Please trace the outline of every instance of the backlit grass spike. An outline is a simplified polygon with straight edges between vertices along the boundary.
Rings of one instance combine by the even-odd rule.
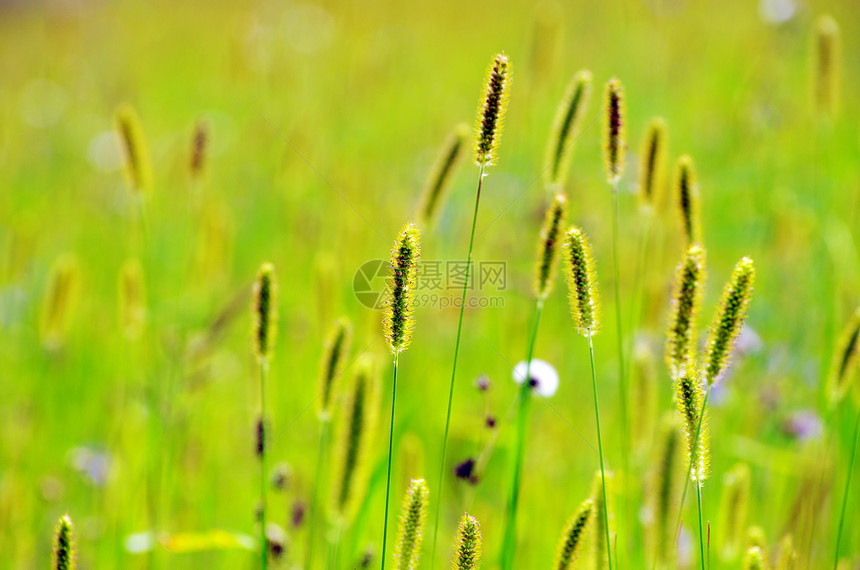
[[[352,335],[352,326],[349,320],[345,318],[339,318],[330,333],[327,341],[321,366],[318,406],[318,414],[320,418],[329,419],[334,398],[342,371],[350,352]]]
[[[545,299],[553,288],[559,250],[567,214],[567,197],[559,191],[554,197],[546,213],[540,236],[538,247],[536,273],[533,288],[535,296],[539,299]]]
[[[676,269],[674,288],[672,296],[666,347],[666,360],[672,378],[678,378],[693,361],[696,349],[696,331],[705,278],[705,249],[695,242],[689,248],[684,258]]]
[[[701,236],[698,183],[694,163],[690,155],[684,155],[679,158],[676,166],[674,183],[675,195],[681,220],[682,232],[685,247],[702,240]]]
[[[593,499],[587,499],[583,503],[569,521],[562,534],[558,548],[555,563],[553,567],[557,570],[569,570],[573,568],[583,549],[584,539],[593,523],[595,507]]]
[[[419,210],[421,223],[425,229],[433,226],[437,220],[451,186],[458,167],[466,153],[466,148],[469,129],[464,123],[456,127],[447,137],[433,166],[428,177],[422,196]]]
[[[52,569],[56,570],[73,570],[77,567],[76,560],[76,551],[73,522],[67,513],[60,518],[55,533],[53,547]]]
[[[840,29],[838,24],[832,16],[824,14],[818,17],[815,22],[814,35],[814,99],[816,111],[820,114],[828,117],[832,117],[838,112],[840,81],[841,49]]]
[[[418,568],[420,558],[427,507],[429,496],[429,489],[423,479],[413,479],[404,498],[401,513],[397,540],[394,552],[395,567],[399,570],[412,570]]]
[[[603,127],[603,152],[605,172],[607,180],[610,184],[616,184],[622,175],[625,163],[626,145],[626,112],[623,85],[617,78],[613,78],[606,85],[604,98]]]
[[[643,206],[652,210],[656,209],[659,205],[664,182],[666,156],[668,143],[666,121],[662,118],[658,117],[651,120],[645,134],[640,155],[638,194],[640,202]]]
[[[592,90],[592,73],[587,70],[581,70],[574,75],[569,84],[562,100],[557,109],[547,150],[543,174],[546,187],[555,190],[563,186],[566,179],[569,166],[575,145],[582,127],[583,118],[587,110]]]
[[[475,161],[480,166],[490,166],[497,162],[498,146],[508,101],[511,81],[511,64],[507,56],[502,53],[496,56],[488,71],[478,110],[477,133],[475,147]]]
[[[736,264],[729,282],[725,285],[709,334],[704,366],[705,380],[708,385],[713,385],[721,376],[728,366],[737,339],[740,334],[751,300],[755,276],[755,269],[753,260],[748,257],[744,257]]]
[[[458,528],[456,547],[454,559],[452,565],[452,570],[478,570],[480,566],[482,537],[480,524],[477,518],[466,513],[461,519]]]
[[[401,231],[391,252],[390,273],[386,295],[383,323],[384,333],[389,350],[394,354],[398,354],[406,349],[410,344],[414,327],[414,307],[418,265],[420,261],[420,238],[418,228],[409,222]]]
[[[828,392],[832,403],[837,403],[845,396],[856,372],[860,353],[860,308],[857,308],[843,328],[832,362],[828,378]]]
[[[126,178],[130,188],[143,194],[147,193],[151,190],[152,180],[152,169],[148,147],[138,115],[132,106],[128,104],[122,104],[117,110],[115,116],[115,124],[123,153]]]
[[[696,366],[686,366],[683,374],[676,381],[676,405],[681,418],[685,434],[687,453],[687,465],[692,465],[689,475],[694,482],[701,485],[707,477],[709,465],[708,409],[702,410],[703,396],[702,386]],[[700,430],[700,412],[703,413]],[[697,429],[699,429],[698,441],[696,437]]]
[[[60,349],[65,343],[73,320],[78,299],[80,284],[80,266],[76,257],[71,254],[62,254],[53,264],[41,306],[40,333],[42,345],[45,349],[52,351]]]
[[[563,257],[568,286],[571,314],[579,333],[586,337],[594,335],[599,329],[599,300],[596,275],[591,247],[585,235],[581,229],[575,226],[567,232],[563,248]]]
[[[253,335],[253,346],[255,355],[262,363],[270,359],[274,346],[276,335],[277,316],[276,297],[277,286],[275,281],[274,266],[267,262],[261,265],[254,284],[252,313],[254,318]]]

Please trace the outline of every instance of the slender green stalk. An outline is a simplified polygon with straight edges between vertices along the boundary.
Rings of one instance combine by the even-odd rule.
[[[445,427],[443,439],[443,447],[438,480],[436,506],[434,518],[434,527],[432,549],[430,553],[431,563],[431,568],[435,567],[435,557],[438,535],[438,530],[442,499],[442,494],[447,453],[447,447],[454,389],[465,305],[466,295],[467,293],[478,210],[481,195],[482,183],[484,175],[484,166],[482,163],[479,168],[479,178],[476,195],[467,259],[465,279],[462,293],[451,378],[450,382]]]
[[[696,481],[697,498],[699,531],[700,545],[700,551],[702,570],[706,570],[705,558],[703,526],[701,494],[702,481]]]
[[[268,561],[268,547],[266,535],[266,494],[267,489],[266,472],[266,453],[265,430],[265,384],[267,369],[267,362],[263,358],[260,365],[260,390],[261,412],[260,421],[262,425],[262,433],[261,438],[262,442],[260,456],[260,529],[260,566],[262,570],[266,570]]]
[[[681,498],[678,517],[676,527],[678,530],[678,536],[680,536],[682,513],[688,487],[689,479],[689,475],[692,471],[693,464],[695,460],[697,448],[705,411],[709,397],[711,386],[709,383],[706,390],[701,409],[699,413],[699,420],[696,431],[693,444],[690,453],[690,461],[688,466],[687,475],[684,479],[685,481]]]
[[[621,413],[622,433],[622,465],[625,475],[623,479],[625,488],[624,497],[624,520],[628,538],[630,534],[629,521],[629,502],[626,490],[629,470],[628,445],[628,394],[625,361],[625,348],[622,324],[618,243],[618,220],[619,216],[618,195],[619,183],[617,177],[613,185],[613,213],[612,217],[614,288],[617,340],[618,352],[619,396]]]
[[[391,475],[391,471],[393,451],[393,437],[395,414],[396,389],[399,353],[395,352],[394,357],[394,364],[392,394],[389,439],[389,447],[387,471],[386,490],[384,525],[381,565],[382,570],[385,568],[387,534],[390,492]]]
[[[602,445],[602,439],[601,435],[596,374],[593,344],[592,336],[588,335],[588,340],[593,386],[594,403],[598,440],[598,447],[600,463],[602,484],[603,502],[603,513],[604,519],[605,537],[607,548],[609,570],[612,570],[612,559],[608,517],[608,505],[606,489],[606,481]]]
[[[838,530],[835,551],[834,566],[834,570],[838,567],[840,546],[845,519],[848,501],[849,489],[853,473],[854,462],[856,453],[858,436],[858,428],[860,428],[860,410],[858,412],[854,430],[851,457],[847,476],[845,486]]]
[[[314,481],[314,486],[310,509],[308,525],[308,540],[306,568],[313,568],[313,553],[316,525],[316,516],[319,509],[319,490],[322,485],[324,458],[327,447],[328,430],[330,422],[329,417],[323,417],[321,421],[317,460]]]
[[[538,299],[536,306],[535,319],[529,342],[526,365],[526,373],[519,392],[519,402],[517,414],[517,434],[514,470],[507,511],[505,535],[502,546],[502,559],[501,566],[502,570],[508,570],[512,567],[516,549],[516,522],[521,474],[528,420],[528,414],[531,397],[530,372],[530,366],[533,356],[537,333],[543,306],[543,299]]]

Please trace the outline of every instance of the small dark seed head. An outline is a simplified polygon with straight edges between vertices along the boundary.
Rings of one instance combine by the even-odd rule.
[[[676,169],[675,178],[676,197],[681,220],[682,230],[685,246],[688,246],[701,240],[699,204],[699,191],[693,159],[688,155],[684,155],[679,158]]]
[[[539,240],[535,276],[533,287],[533,292],[538,299],[545,299],[551,291],[553,287],[559,249],[567,213],[567,199],[564,193],[559,192],[554,197],[546,213]]]
[[[592,76],[589,70],[580,70],[572,79],[562,100],[557,109],[552,131],[547,148],[544,171],[544,179],[546,187],[555,191],[563,186],[575,145],[580,133],[582,122],[592,93]]]
[[[276,307],[276,286],[274,274],[274,266],[270,263],[264,263],[259,270],[254,287],[254,301],[253,305],[254,327],[254,351],[257,357],[261,362],[265,362],[270,358],[274,345],[276,329],[277,312]]]
[[[506,55],[498,53],[489,69],[478,110],[477,131],[475,151],[475,161],[480,166],[489,166],[495,164],[497,157],[497,151],[509,94],[511,78],[511,65]]]
[[[579,508],[569,521],[560,539],[554,567],[558,570],[568,570],[573,568],[583,548],[584,539],[590,528],[595,509],[594,501],[588,498]]]
[[[667,129],[665,120],[657,117],[650,122],[643,141],[640,159],[638,193],[641,204],[652,211],[659,206],[664,180],[664,174],[667,149]]]
[[[608,183],[614,184],[618,181],[623,171],[626,151],[626,114],[623,87],[619,79],[613,78],[606,84],[604,106],[604,117],[603,150],[605,171]]]

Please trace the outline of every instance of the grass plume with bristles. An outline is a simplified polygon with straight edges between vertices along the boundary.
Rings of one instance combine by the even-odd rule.
[[[617,78],[613,78],[606,84],[604,96],[603,127],[603,151],[605,174],[609,184],[616,185],[622,174],[625,162],[626,146],[626,113],[623,84]]]
[[[413,313],[418,267],[420,260],[420,234],[414,223],[407,223],[398,235],[391,253],[390,271],[384,305],[383,327],[387,345],[394,357],[387,468],[385,508],[382,551],[382,566],[384,570],[387,536],[391,481],[391,468],[392,464],[398,365],[399,356],[410,344],[414,326],[414,317]]]
[[[54,534],[52,565],[53,570],[73,570],[77,567],[74,528],[71,518],[66,514],[60,518]]]
[[[320,430],[316,465],[308,526],[308,543],[307,554],[308,566],[312,564],[315,542],[317,513],[320,509],[319,493],[322,486],[325,469],[324,464],[329,452],[328,435],[334,401],[337,397],[341,374],[351,349],[352,326],[348,318],[342,317],[336,321],[330,333],[326,343],[321,364],[319,395],[317,402],[317,414],[320,421]]]
[[[555,562],[553,567],[557,570],[569,570],[573,568],[583,549],[584,539],[592,523],[595,507],[594,499],[586,499],[569,521],[562,534],[558,547]]]
[[[418,567],[421,551],[429,494],[429,489],[423,479],[413,479],[411,482],[403,501],[398,532],[398,537],[393,554],[396,570],[412,570]]]
[[[122,264],[118,280],[119,316],[120,326],[125,338],[131,342],[139,339],[145,327],[147,318],[146,289],[143,268],[139,260],[131,257]]]
[[[352,331],[352,326],[348,318],[342,317],[337,320],[329,334],[321,364],[320,383],[319,392],[321,396],[317,401],[318,415],[322,420],[330,418],[334,398],[337,392],[337,384],[351,349]]]
[[[207,149],[209,141],[209,126],[207,121],[201,119],[196,122],[192,136],[189,163],[189,173],[192,180],[196,180],[200,179],[203,173],[207,156]]]
[[[42,301],[40,323],[40,338],[43,347],[50,351],[58,350],[65,344],[73,321],[78,299],[80,284],[80,265],[76,257],[71,254],[62,254],[52,265],[47,287]]]
[[[694,362],[696,347],[696,329],[705,281],[705,250],[700,244],[694,243],[689,248],[676,270],[671,304],[666,346],[666,360],[672,378],[676,379],[685,374],[684,370]]]
[[[410,344],[414,326],[414,317],[413,310],[417,277],[417,270],[420,259],[420,236],[417,227],[409,222],[401,231],[391,254],[390,273],[387,284],[386,298],[384,302],[384,317],[383,322],[384,334],[389,350],[396,355],[404,351]]]
[[[814,53],[814,73],[813,90],[815,109],[819,114],[831,118],[835,116],[838,110],[839,102],[841,51],[841,42],[839,25],[831,15],[826,14],[820,16],[815,20],[813,45]]]
[[[257,431],[257,445],[260,467],[260,544],[260,567],[264,570],[268,567],[268,543],[266,535],[266,494],[267,488],[265,432],[266,418],[265,414],[266,406],[265,388],[267,371],[275,343],[277,319],[277,288],[274,272],[274,266],[267,262],[261,265],[254,284],[252,309],[253,325],[253,337],[252,341],[253,351],[259,362],[260,374],[260,412]]]
[[[592,90],[592,73],[587,70],[581,70],[573,76],[557,109],[546,153],[545,164],[543,172],[546,187],[555,190],[563,186],[567,176],[569,166],[575,145],[582,127],[583,118],[587,110]]]
[[[573,226],[566,234],[563,256],[567,280],[570,309],[578,333],[587,339],[591,368],[593,395],[599,454],[602,495],[595,498],[596,513],[599,520],[602,509],[603,521],[598,520],[598,531],[601,527],[605,535],[597,539],[606,545],[606,556],[609,569],[613,568],[609,534],[608,510],[599,505],[607,505],[607,478],[604,459],[600,423],[599,404],[593,343],[593,336],[599,331],[599,304],[598,287],[592,252],[587,237],[580,228]]]
[[[481,527],[477,518],[466,513],[461,519],[458,528],[454,557],[452,565],[452,570],[478,570],[480,566],[482,540]]]
[[[852,315],[844,327],[838,342],[837,349],[834,354],[827,382],[830,401],[834,404],[838,403],[846,394],[856,371],[860,354],[860,307]]]
[[[697,177],[693,160],[690,156],[685,154],[679,158],[676,165],[673,186],[675,190],[675,195],[681,220],[682,232],[684,239],[684,248],[694,243],[700,242],[702,238],[701,234],[699,204],[699,194]]]
[[[419,216],[422,226],[428,229],[435,225],[453,181],[456,172],[466,153],[466,147],[469,130],[468,125],[460,124],[448,135],[431,170],[422,194]]]
[[[555,194],[550,205],[547,210],[540,235],[533,292],[538,299],[545,299],[553,288],[559,250],[559,246],[567,213],[568,200],[564,193],[559,192]]]
[[[678,504],[683,471],[683,432],[681,424],[674,413],[668,411],[662,420],[652,471],[649,478],[646,497],[648,502],[650,517],[647,533],[648,550],[653,560],[655,568],[674,568],[676,552],[675,530],[673,526],[673,516]]]
[[[592,548],[590,555],[592,559],[591,567],[597,570],[605,568],[612,568],[613,561],[610,546],[610,525],[612,506],[609,500],[610,495],[607,490],[612,480],[612,475],[608,470],[604,476],[600,471],[596,473],[592,483],[591,496],[595,515]]]
[[[478,110],[476,143],[475,144],[475,158],[476,164],[482,167],[494,165],[497,161],[498,147],[509,97],[512,74],[510,61],[504,53],[497,54],[489,68]]]
[[[274,266],[270,263],[265,263],[261,266],[254,284],[252,313],[254,318],[253,335],[253,344],[254,354],[261,363],[267,362],[271,357],[276,331],[277,322],[276,299],[276,292],[277,288],[274,275]]]
[[[644,136],[640,155],[638,195],[641,204],[653,212],[659,205],[664,182],[666,157],[668,144],[666,121],[659,116],[651,120]]]
[[[750,469],[745,463],[738,463],[724,475],[718,522],[718,543],[721,557],[728,560],[734,559],[745,542],[745,536],[750,498]]]
[[[690,479],[695,482],[701,483],[707,478],[709,463],[709,453],[707,411],[703,405],[703,392],[698,370],[695,365],[685,367],[684,374],[676,378],[676,391],[675,398],[677,409],[682,421],[685,435],[687,455],[691,465],[689,472]]]
[[[354,513],[363,494],[366,483],[368,460],[378,417],[378,404],[379,392],[377,372],[372,357],[364,354],[358,361],[347,390],[340,417],[335,455],[335,474],[331,496],[333,512],[337,518],[349,520]]]
[[[132,106],[128,104],[123,104],[117,110],[115,116],[115,123],[124,157],[124,166],[127,182],[130,188],[142,194],[146,194],[151,190],[152,182],[152,169],[148,147],[138,115]]]
[[[744,256],[735,266],[731,278],[725,287],[709,333],[707,348],[704,360],[704,372],[705,380],[709,386],[717,382],[728,367],[733,350],[743,325],[751,300],[755,276],[755,269],[753,259]]]
[[[571,315],[580,335],[591,338],[599,329],[600,323],[599,296],[597,287],[595,266],[591,246],[584,232],[574,225],[567,233],[563,247],[565,261],[564,265],[568,286]]]
[[[475,161],[479,168],[477,185],[461,299],[451,376],[449,387],[445,426],[443,434],[442,451],[439,469],[431,558],[431,569],[435,564],[435,554],[437,549],[439,521],[441,508],[451,415],[464,313],[472,261],[472,254],[485,169],[496,162],[501,128],[510,94],[511,72],[511,62],[502,52],[496,56],[490,67],[479,104],[475,143]]]

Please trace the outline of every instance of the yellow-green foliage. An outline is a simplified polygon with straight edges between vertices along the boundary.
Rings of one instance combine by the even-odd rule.
[[[512,73],[511,63],[505,54],[497,54],[489,67],[478,109],[475,148],[475,161],[480,166],[489,166],[495,164],[498,158],[498,147],[508,103]]]
[[[798,555],[792,534],[787,534],[780,540],[775,569],[778,570],[796,570],[798,567]]]
[[[657,410],[658,391],[657,364],[656,359],[652,351],[645,342],[637,342],[633,352],[631,377],[632,381],[631,390],[632,394],[631,419],[631,429],[632,441],[635,449],[645,448],[652,443]]]
[[[721,557],[727,560],[735,559],[745,543],[750,495],[750,469],[745,463],[738,463],[723,476],[723,481],[717,530],[718,538],[717,542]]]
[[[536,297],[541,300],[546,298],[552,290],[554,283],[561,238],[566,219],[568,202],[566,195],[560,192],[554,196],[550,205],[547,209],[538,244],[537,260],[533,290]]]
[[[813,86],[815,109],[819,114],[831,117],[835,116],[838,110],[839,102],[841,50],[840,28],[835,19],[829,15],[823,15],[816,18],[814,33],[814,77]]]
[[[685,454],[684,431],[675,413],[667,412],[663,418],[646,489],[646,504],[648,508],[649,522],[647,527],[648,561],[653,561],[657,568],[666,569],[675,568],[677,530],[675,526],[682,487],[687,466],[684,462]]]
[[[146,287],[142,265],[137,259],[131,258],[125,262],[121,268],[118,280],[119,314],[120,327],[125,337],[131,341],[139,339],[145,327],[147,318]]]

